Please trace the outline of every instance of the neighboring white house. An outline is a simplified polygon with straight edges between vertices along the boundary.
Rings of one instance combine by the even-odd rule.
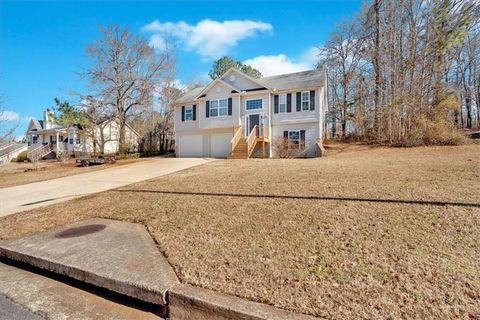
[[[318,155],[325,133],[327,104],[326,77],[324,71],[316,70],[254,79],[233,68],[225,73],[222,77],[211,82],[208,86],[194,89],[179,98],[174,104],[176,153],[178,157],[215,157],[248,158],[260,153],[268,157],[273,157],[279,142],[285,141],[285,146],[289,149],[297,150],[299,155],[311,157]]]
[[[112,154],[118,152],[119,146],[119,124],[116,118],[112,117],[98,122],[95,129],[95,148],[94,147],[94,139],[76,126],[61,126],[55,123],[52,112],[48,108],[44,113],[44,120],[31,119],[27,131],[28,151],[31,155],[35,150],[39,150],[43,157],[57,157],[61,154],[65,154],[72,155],[76,152],[91,153],[95,150],[99,153]],[[126,127],[126,141],[129,151],[138,151],[139,136],[128,124]]]

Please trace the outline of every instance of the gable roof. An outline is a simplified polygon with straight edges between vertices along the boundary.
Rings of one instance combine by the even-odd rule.
[[[239,89],[228,83],[220,78],[218,78],[214,80],[201,91],[196,98],[201,95],[206,94],[215,84],[220,83],[231,88],[231,89],[236,91],[240,91]]]
[[[41,119],[40,121],[34,118],[31,118],[30,121],[27,131],[31,131],[33,129],[37,129],[35,130],[39,131],[43,130],[43,122]]]
[[[226,71],[222,76],[221,79],[223,79],[227,77],[230,73],[235,72],[241,75],[255,84],[257,84],[259,88],[263,87],[264,85],[258,80],[260,79],[255,79],[237,69],[233,67],[232,67]]]
[[[277,90],[283,90],[303,88],[323,86],[325,82],[325,74],[323,70],[317,69],[318,70],[313,70],[280,75],[261,78],[259,80],[260,83],[269,88]]]
[[[196,88],[187,92],[173,103],[175,105],[191,102],[196,100],[203,94],[204,94],[217,83],[221,83],[231,88],[236,91],[242,91],[241,89],[237,89],[226,81],[223,80],[227,75],[234,71],[244,76],[251,81],[259,85],[259,87],[254,89],[244,90],[243,91],[269,90],[285,90],[316,87],[323,87],[325,83],[325,72],[320,69],[273,76],[260,78],[261,79],[254,79],[234,68],[230,68],[223,76],[212,81],[208,86]]]
[[[175,101],[173,104],[178,104],[190,102],[196,100],[197,96],[201,95],[200,94],[206,87],[202,86],[204,87],[198,87],[191,90],[187,92]]]

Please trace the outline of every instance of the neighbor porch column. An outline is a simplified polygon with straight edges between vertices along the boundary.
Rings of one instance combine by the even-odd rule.
[[[57,130],[56,135],[56,154],[58,158],[59,148],[59,133]]]

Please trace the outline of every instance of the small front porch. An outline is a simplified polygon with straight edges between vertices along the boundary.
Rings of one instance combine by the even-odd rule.
[[[75,137],[75,133],[67,128],[53,128],[48,130],[38,131],[32,131],[28,132],[28,153],[27,158],[34,161],[51,156],[57,158],[64,154],[72,154],[74,150]]]

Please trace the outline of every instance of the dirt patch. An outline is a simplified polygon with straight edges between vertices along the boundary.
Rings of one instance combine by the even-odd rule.
[[[96,216],[142,223],[146,225],[183,282],[274,305],[286,309],[328,318],[344,319],[401,318],[444,319],[478,317],[480,313],[479,303],[480,227],[480,145],[399,149],[374,148],[338,153],[321,159],[216,161],[157,179],[63,203],[10,216],[0,219],[0,238],[9,238]]]

